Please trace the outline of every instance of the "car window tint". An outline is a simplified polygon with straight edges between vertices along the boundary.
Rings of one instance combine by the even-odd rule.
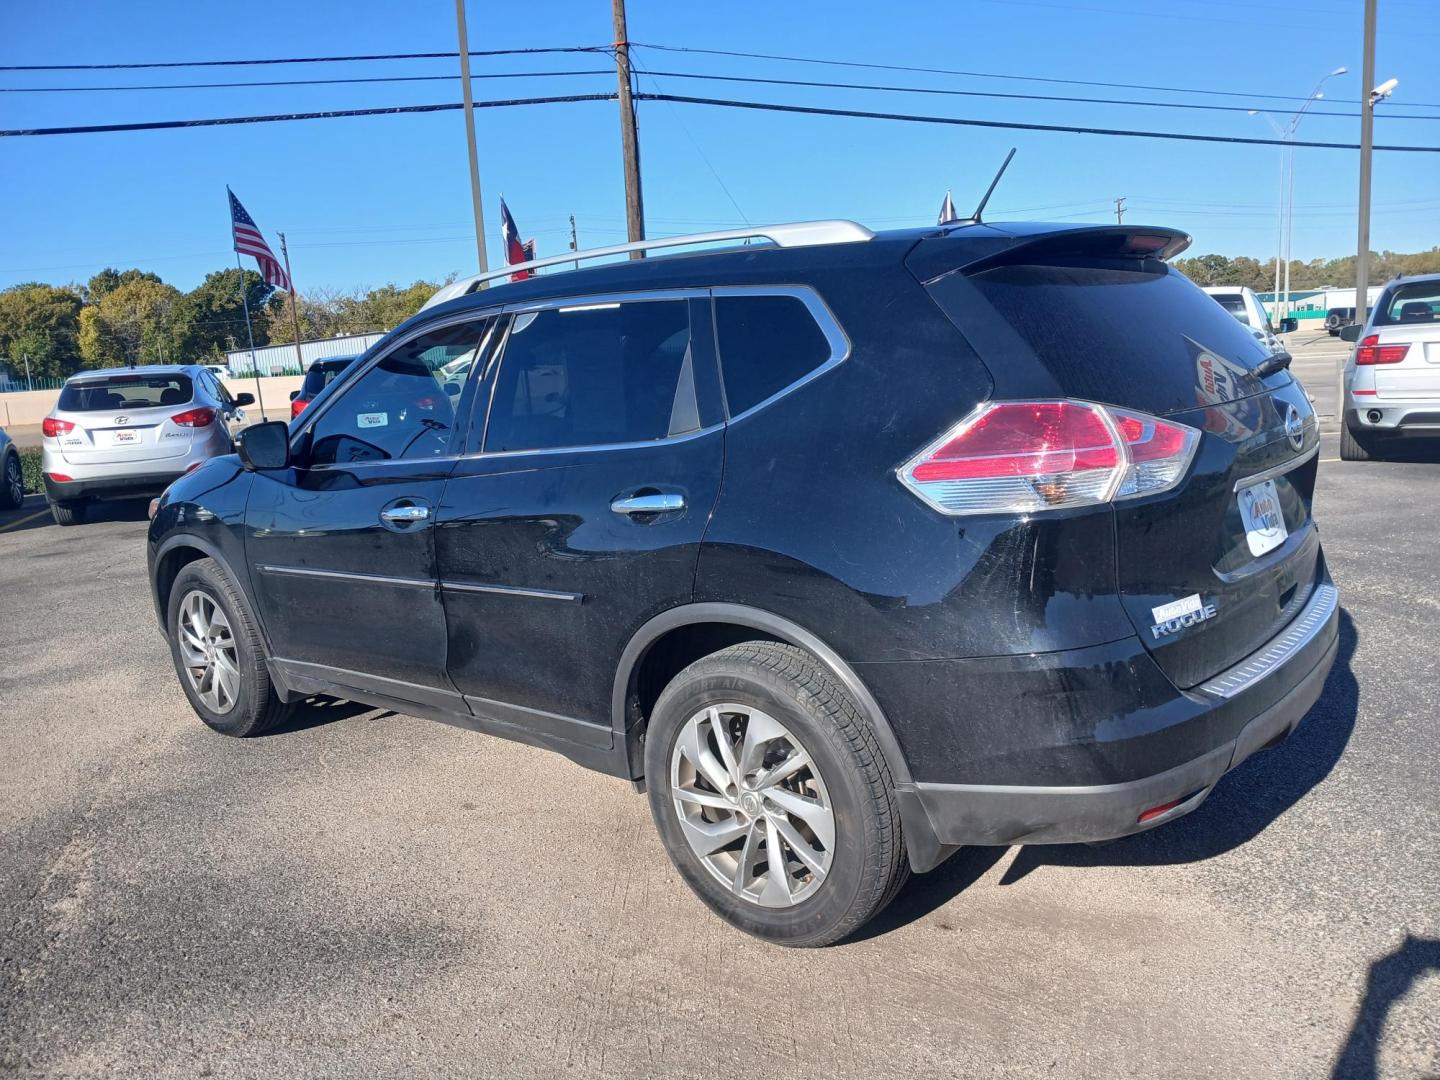
[[[725,392],[730,415],[735,417],[799,380],[830,359],[832,348],[805,303],[795,296],[720,296],[715,299],[716,330]]]
[[[477,351],[483,328],[479,322],[450,326],[425,334],[397,348],[341,392],[315,423],[311,440],[310,463],[316,465],[420,458],[448,453],[455,420],[455,406],[462,387],[441,373],[446,366]]]
[[[119,375],[68,383],[62,390],[58,402],[59,411],[86,412],[144,408],[185,404],[193,399],[193,383],[189,376],[180,374],[153,376]]]
[[[502,357],[485,440],[486,451],[525,450],[651,441],[685,430],[693,430],[695,424],[674,419],[679,416],[693,417],[693,378],[681,379],[689,360],[690,327],[688,301],[681,300],[578,305],[519,314],[514,319]],[[677,386],[692,394],[688,409],[677,409]]]
[[[1375,314],[1375,325],[1402,325],[1440,322],[1440,282],[1431,281],[1401,285],[1395,288],[1386,298],[1384,304]]]

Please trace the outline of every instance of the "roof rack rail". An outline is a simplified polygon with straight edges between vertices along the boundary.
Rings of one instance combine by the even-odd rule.
[[[765,239],[779,247],[800,247],[869,241],[876,235],[867,228],[853,221],[842,219],[827,219],[667,237],[562,254],[505,266],[501,269],[461,279],[442,288],[423,305],[422,310],[475,291],[486,282],[507,277],[519,272],[628,253],[735,240]]]

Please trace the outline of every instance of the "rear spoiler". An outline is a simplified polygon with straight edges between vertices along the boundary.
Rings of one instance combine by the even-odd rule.
[[[1188,248],[1193,239],[1186,233],[1172,228],[1111,225],[1063,227],[1053,231],[1006,237],[1010,242],[997,247],[992,234],[989,242],[967,252],[973,257],[958,264],[954,252],[944,250],[948,239],[922,242],[910,257],[912,271],[926,284],[955,271],[973,276],[1000,266],[1028,264],[1044,264],[1058,260],[1080,257],[1152,259],[1168,260]]]

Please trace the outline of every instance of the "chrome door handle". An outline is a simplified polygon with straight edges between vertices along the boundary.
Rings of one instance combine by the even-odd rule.
[[[392,507],[381,511],[380,518],[388,524],[401,525],[414,524],[428,520],[430,513],[429,507],[418,505]]]
[[[685,506],[684,496],[677,493],[659,493],[615,499],[610,505],[613,512],[628,515],[651,514],[671,512],[683,510]]]

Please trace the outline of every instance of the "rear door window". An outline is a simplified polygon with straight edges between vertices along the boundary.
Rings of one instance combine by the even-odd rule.
[[[58,403],[58,410],[69,412],[94,412],[157,407],[186,404],[193,399],[193,383],[188,375],[178,373],[155,376],[119,375],[67,383],[62,389]]]
[[[717,292],[714,304],[717,339],[728,411],[732,418],[751,409],[798,382],[831,360],[836,353],[809,306],[799,296],[779,294],[729,294]]]
[[[494,391],[484,444],[487,453],[649,442],[698,429],[688,299],[573,304],[516,314],[511,324]]]

